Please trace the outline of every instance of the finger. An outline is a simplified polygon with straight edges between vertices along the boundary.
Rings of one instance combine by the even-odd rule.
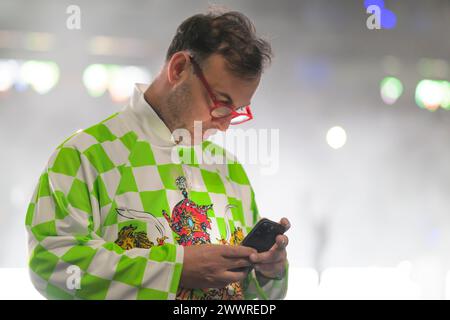
[[[275,250],[271,250],[256,254],[254,254],[250,255],[250,261],[253,263],[273,263],[276,261],[280,260],[280,258],[284,255],[285,251]]]
[[[226,283],[228,284],[233,282],[237,282],[243,280],[247,277],[248,273],[246,271],[236,272],[228,271],[226,271],[223,273],[224,277],[224,281],[228,282]]]
[[[280,251],[285,250],[289,242],[289,240],[287,236],[283,235],[277,235],[275,243],[269,250],[270,251],[274,251],[278,250]]]
[[[274,260],[266,261],[268,260],[261,260],[260,262],[256,263],[253,264],[253,265],[256,269],[256,266],[268,266],[280,263],[286,260],[287,258],[287,254],[283,253],[280,254],[273,257]]]
[[[235,246],[223,245],[223,249],[222,256],[227,258],[231,258],[248,257],[253,253],[254,253],[258,252],[253,248],[248,247],[244,246]]]
[[[245,259],[239,258],[241,259],[226,259],[224,264],[225,264],[227,270],[243,267],[253,266],[253,262],[252,264],[249,259]]]
[[[285,260],[277,261],[277,262],[273,264],[259,264],[255,265],[255,271],[258,271],[264,273],[270,273],[274,271],[275,270],[281,270],[284,268],[286,261]]]
[[[289,242],[289,240],[287,236],[285,235],[278,235],[276,238],[276,242],[272,248],[275,250],[284,250],[287,246]]]
[[[278,252],[285,252],[286,247],[288,244],[289,240],[287,236],[283,235],[278,235],[276,238],[276,243],[267,251],[262,253],[252,254],[250,256],[250,261],[254,263],[259,263],[263,258],[265,262],[266,260],[270,262],[271,256],[272,254],[276,254]]]
[[[284,226],[285,227],[285,231],[287,231],[290,227],[291,225],[289,221],[286,217],[284,217],[280,220],[280,224]]]

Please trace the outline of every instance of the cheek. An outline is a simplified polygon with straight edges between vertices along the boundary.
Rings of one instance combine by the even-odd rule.
[[[210,109],[208,105],[206,103],[204,99],[197,99],[192,101],[192,108],[191,106],[192,113],[191,117],[197,120],[208,122],[212,120],[210,113]]]
[[[191,103],[192,116],[197,119],[199,120],[206,121],[211,120],[210,111],[210,105],[207,103],[210,103],[209,99],[205,96],[198,92],[200,90],[194,90],[195,94],[192,94],[191,97],[192,98]]]

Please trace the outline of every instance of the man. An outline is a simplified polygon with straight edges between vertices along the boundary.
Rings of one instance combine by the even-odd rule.
[[[275,245],[267,252],[259,253],[254,249],[238,245],[260,218],[255,201],[254,192],[242,167],[235,158],[204,138],[215,130],[225,131],[231,125],[251,120],[250,101],[258,86],[264,66],[270,61],[271,49],[268,43],[256,37],[253,25],[244,15],[236,12],[212,13],[190,17],[180,25],[168,51],[164,67],[150,86],[137,84],[129,105],[98,124],[75,134],[61,144],[53,154],[40,178],[27,213],[26,224],[29,235],[30,273],[35,287],[49,299],[283,299],[286,293],[288,264],[286,250],[288,239],[285,235],[278,236]],[[200,142],[195,136],[196,124],[202,124]],[[289,229],[289,221],[284,217],[280,222]],[[247,266],[254,266],[251,272],[241,271]],[[219,159],[221,153],[223,162],[204,160]],[[182,128],[184,134],[174,134]]]

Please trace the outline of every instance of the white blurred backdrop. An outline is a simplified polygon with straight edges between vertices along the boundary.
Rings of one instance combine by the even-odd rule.
[[[279,169],[272,175],[263,174],[258,165],[244,164],[254,187],[261,216],[277,220],[284,216],[290,219],[288,255],[291,267],[288,299],[444,299],[450,297],[450,163],[450,2],[446,0],[385,0],[385,4],[397,17],[396,28],[388,30],[369,30],[366,26],[367,15],[362,0],[328,1],[323,0],[291,1],[242,0],[213,2],[244,13],[253,20],[259,33],[271,40],[275,54],[272,66],[267,71],[252,103],[255,118],[242,128],[279,129]],[[211,2],[198,0],[171,0],[101,1],[1,0],[0,9],[0,244],[0,298],[38,297],[26,280],[20,289],[8,278],[26,279],[27,250],[24,224],[26,209],[36,182],[52,150],[74,132],[97,122],[123,108],[134,81],[149,82],[162,65],[167,47],[179,23],[192,14],[205,11]],[[66,27],[67,7],[77,5],[81,11],[81,29],[71,30]]]

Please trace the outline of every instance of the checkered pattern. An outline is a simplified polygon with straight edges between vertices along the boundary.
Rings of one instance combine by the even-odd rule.
[[[189,199],[200,205],[213,204],[207,215],[211,220],[211,243],[218,243],[220,239],[228,239],[232,230],[240,226],[246,235],[259,218],[253,191],[241,165],[228,158],[225,164],[206,164],[197,161],[199,157],[212,156],[212,152],[224,152],[219,147],[205,141],[200,148],[177,147],[178,162],[172,162],[170,155],[172,148],[162,147],[153,144],[148,137],[143,135],[138,124],[119,112],[101,122],[72,136],[61,144],[52,155],[38,182],[26,215],[26,224],[29,236],[29,266],[32,280],[36,288],[49,299],[175,299],[183,265],[184,248],[175,241],[176,234],[172,231],[162,214],[163,209],[170,215],[173,208],[183,197],[175,182],[176,177],[185,176],[187,180]],[[287,275],[281,280],[271,280],[264,287],[260,287],[254,273],[250,273],[244,284],[245,299],[283,299],[287,289]],[[163,245],[125,250],[115,243],[120,228],[132,223],[137,229],[146,233],[151,241],[156,244],[159,236],[168,236]],[[74,275],[68,271],[71,266],[77,266],[80,282],[79,288],[70,285]],[[228,211],[227,205],[233,205]]]

